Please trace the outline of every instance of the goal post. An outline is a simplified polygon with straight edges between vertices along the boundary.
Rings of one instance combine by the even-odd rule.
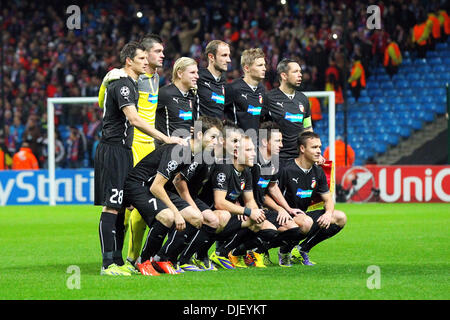
[[[55,111],[54,104],[75,104],[94,103],[98,102],[98,97],[59,97],[55,98],[47,98],[47,120],[48,124],[47,128],[48,154],[48,159],[49,199],[49,206],[56,206],[56,195],[57,191],[56,188],[55,165],[55,123],[54,119]]]
[[[56,196],[57,192],[56,188],[55,165],[55,123],[54,119],[55,111],[55,104],[77,104],[94,103],[98,102],[98,97],[59,97],[55,98],[47,98],[47,116],[48,127],[47,125],[48,156],[49,202],[50,206],[56,206]],[[335,91],[313,91],[311,92],[302,92],[308,97],[328,98],[328,111],[329,115],[328,120],[329,121],[328,126],[329,129],[328,134],[329,138],[328,138],[330,150],[330,160],[335,161]]]

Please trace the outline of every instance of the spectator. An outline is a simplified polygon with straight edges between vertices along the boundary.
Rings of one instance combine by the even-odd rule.
[[[12,169],[15,170],[35,170],[39,169],[38,161],[36,157],[32,151],[30,147],[30,139],[29,141],[28,139],[23,142],[21,147],[19,151],[18,152],[14,154],[12,161]]]
[[[398,44],[389,38],[389,43],[385,50],[383,64],[387,72],[392,79],[392,76],[398,72],[398,66],[401,64],[402,60],[402,55],[399,48]]]
[[[0,132],[0,170],[5,170],[11,168],[12,164],[12,158],[5,144],[5,140],[3,132]]]
[[[358,100],[360,95],[360,91],[366,86],[365,71],[361,63],[360,58],[361,57],[357,56],[352,58],[352,64],[350,76],[347,82],[351,85],[350,89],[352,93],[352,94],[356,101]]]
[[[82,162],[84,158],[84,154],[85,150],[84,145],[80,131],[75,127],[70,127],[70,134],[65,143],[67,152],[66,157],[66,163],[65,168],[77,168],[82,166]]]
[[[343,141],[341,136],[338,136],[335,141],[335,165],[336,167],[341,166],[352,166],[354,162],[355,158],[355,153],[351,146],[347,143],[347,157],[346,159],[345,152],[346,148],[345,147],[345,142]],[[329,159],[329,155],[330,149],[328,145],[324,153],[324,157],[325,159]]]

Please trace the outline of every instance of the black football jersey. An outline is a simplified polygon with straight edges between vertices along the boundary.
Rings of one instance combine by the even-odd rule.
[[[271,161],[266,161],[262,156],[260,152],[258,153],[257,163],[251,168],[253,189],[254,196],[255,200],[259,207],[262,207],[264,203],[264,199],[267,192],[267,188],[270,182],[277,182],[277,170]]]
[[[169,180],[169,185],[175,176],[181,169],[183,164],[190,164],[192,157],[192,153],[189,146],[182,146],[175,144],[165,144],[156,149],[141,160],[130,171],[127,178],[128,181],[143,183],[150,185],[153,178],[159,173]]]
[[[311,126],[304,127],[304,120],[311,117],[310,107],[308,98],[303,93],[296,91],[292,100],[278,88],[276,88],[268,92],[267,97],[268,117],[274,121],[279,125],[283,136],[282,139],[283,146],[280,152],[280,158],[285,160],[294,158],[298,156],[297,139],[298,135],[306,128]]]
[[[196,97],[190,90],[185,97],[182,92],[173,84],[170,84],[163,87],[159,90],[155,124],[156,129],[168,136],[189,137],[190,135],[190,129],[193,124],[193,113],[196,109]]]
[[[199,101],[197,110],[197,114],[195,115],[194,120],[203,115],[209,116],[216,117],[222,120],[224,117],[225,89],[225,79],[223,75],[218,82],[207,68],[199,68],[199,78],[197,81],[198,92]]]
[[[137,109],[139,96],[138,91],[137,82],[130,77],[125,78],[121,78],[110,83],[106,89],[103,110],[103,120],[101,141],[106,143],[122,145],[127,148],[131,148],[133,139],[133,128],[126,117],[122,110],[123,107],[134,104]]]
[[[287,161],[285,165],[281,168],[278,177],[279,187],[290,207],[300,209],[305,212],[312,201],[312,200],[316,195],[325,194],[329,192],[326,175],[321,167],[314,164],[310,170],[305,173],[297,164],[294,159],[293,160]]]
[[[193,199],[196,199],[203,190],[204,186],[206,185],[209,180],[215,164],[208,164],[204,162],[195,162],[195,155],[192,163],[188,165],[184,165],[180,172],[182,177],[187,183],[190,194]]]
[[[242,79],[237,79],[231,83],[225,86],[225,117],[237,125],[237,126],[245,131],[252,128],[258,132],[260,121],[264,116],[267,111],[264,105],[265,97],[265,89],[261,82],[259,83],[255,91]]]
[[[214,196],[213,191],[218,190],[227,191],[226,200],[234,203],[242,199],[240,198],[243,192],[253,192],[252,183],[252,176],[249,168],[244,169],[244,171],[240,172],[231,164],[216,164],[207,185],[203,189],[200,195],[200,199],[204,201],[208,205],[212,206],[214,202]]]

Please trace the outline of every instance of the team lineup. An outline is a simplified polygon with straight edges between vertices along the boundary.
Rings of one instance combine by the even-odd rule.
[[[174,62],[171,84],[160,88],[157,69],[163,66],[164,52],[163,42],[158,35],[151,34],[138,41],[128,42],[120,52],[121,69],[113,69],[104,77],[99,94],[99,105],[103,110],[102,136],[95,155],[95,205],[102,206],[99,229],[102,258],[101,274],[118,276],[170,274],[254,267],[266,267],[273,264],[268,251],[277,247],[279,267],[289,267],[294,263],[313,266],[309,256],[311,249],[319,243],[335,235],[345,226],[347,218],[344,212],[335,209],[328,176],[321,166],[325,161],[321,154],[321,139],[313,130],[308,98],[296,88],[301,84],[302,76],[300,65],[294,60],[282,59],[277,66],[280,86],[267,92],[262,83],[266,72],[264,52],[258,48],[244,50],[241,57],[243,77],[226,84],[224,76],[230,62],[230,46],[223,41],[213,40],[205,48],[207,67],[198,69],[196,60],[183,56]],[[128,251],[125,261],[122,253],[126,231],[129,235]],[[307,211],[312,203],[322,201],[324,207]],[[215,250],[208,252],[215,243]]]

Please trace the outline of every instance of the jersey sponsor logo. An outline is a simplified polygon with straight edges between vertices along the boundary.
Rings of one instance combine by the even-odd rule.
[[[156,94],[157,95],[150,93],[149,92],[148,99],[147,98],[148,102],[153,103],[151,104],[156,104],[158,100],[158,95]]]
[[[234,201],[235,200],[240,196],[240,193],[234,190],[232,192],[228,194],[228,196],[230,199]]]
[[[304,198],[310,198],[312,194],[313,190],[304,190],[300,188],[298,188],[296,193],[296,197],[297,195],[298,197],[303,199]]]
[[[249,113],[252,115],[253,115],[257,116],[261,114],[262,107],[256,107],[252,105],[249,105],[247,111]]]
[[[264,178],[260,177],[258,183],[257,183],[260,187],[264,189],[267,188],[268,184],[269,184],[270,180],[262,179]]]
[[[299,123],[303,122],[303,114],[292,114],[288,112],[287,111],[284,118],[289,121],[292,122],[299,122]]]
[[[224,104],[225,100],[225,97],[223,95],[219,95],[214,92],[213,91],[211,98],[214,101],[219,104]]]
[[[192,112],[190,111],[186,111],[180,110],[179,113],[179,118],[183,119],[184,120],[192,120]]]

